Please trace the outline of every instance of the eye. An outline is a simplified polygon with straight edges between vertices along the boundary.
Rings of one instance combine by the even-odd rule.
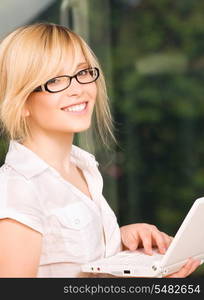
[[[85,76],[89,74],[89,69],[85,69],[80,71],[79,71],[77,75],[80,76]]]
[[[60,78],[52,78],[54,79],[50,79],[47,83],[49,85],[56,84],[60,82]]]

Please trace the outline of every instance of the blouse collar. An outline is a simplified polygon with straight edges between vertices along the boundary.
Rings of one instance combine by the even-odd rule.
[[[41,158],[31,150],[22,144],[15,140],[11,140],[10,142],[8,151],[5,159],[5,163],[15,169],[19,173],[28,179],[41,173],[48,169],[54,169],[50,165]],[[71,155],[71,160],[75,162],[78,167],[89,170],[94,166],[97,166],[98,164],[93,155],[86,151],[72,144]]]

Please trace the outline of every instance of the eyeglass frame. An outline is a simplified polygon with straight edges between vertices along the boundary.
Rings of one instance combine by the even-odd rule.
[[[35,92],[48,91],[50,93],[57,93],[63,91],[68,88],[71,84],[72,79],[75,78],[78,83],[83,84],[88,84],[96,81],[98,78],[100,74],[99,69],[96,67],[90,68],[83,69],[79,71],[74,75],[72,76],[66,75],[62,75],[54,77],[48,80],[46,83],[39,86],[32,91]],[[51,91],[47,86],[50,80],[57,79],[55,78],[60,78],[62,77],[66,77],[70,79],[69,85],[65,88],[62,89],[58,91]],[[90,69],[93,69],[97,71],[97,75],[95,79],[93,81],[85,82],[80,82],[77,77],[80,72],[85,71]]]

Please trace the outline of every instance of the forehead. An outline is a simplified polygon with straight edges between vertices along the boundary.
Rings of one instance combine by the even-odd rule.
[[[60,34],[48,42],[40,43],[39,48],[40,46],[41,51],[35,51],[36,63],[32,63],[32,67],[35,71],[34,73],[35,87],[42,84],[51,78],[62,75],[68,75],[73,76],[77,71],[78,65],[83,63],[88,65],[92,65],[92,55],[89,49],[81,40],[74,36],[70,35],[61,35]]]
[[[70,48],[68,55],[65,54],[62,60],[62,64],[61,67],[59,71],[61,72],[65,72],[71,74],[72,74],[77,71],[78,68],[85,67],[88,65],[88,62],[81,48],[81,47],[77,46],[79,47],[74,47]]]

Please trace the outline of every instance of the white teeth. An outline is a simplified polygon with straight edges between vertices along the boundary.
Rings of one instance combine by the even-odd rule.
[[[86,106],[86,103],[82,103],[84,104],[81,104],[69,107],[63,110],[66,111],[75,112],[79,112],[84,110]]]

